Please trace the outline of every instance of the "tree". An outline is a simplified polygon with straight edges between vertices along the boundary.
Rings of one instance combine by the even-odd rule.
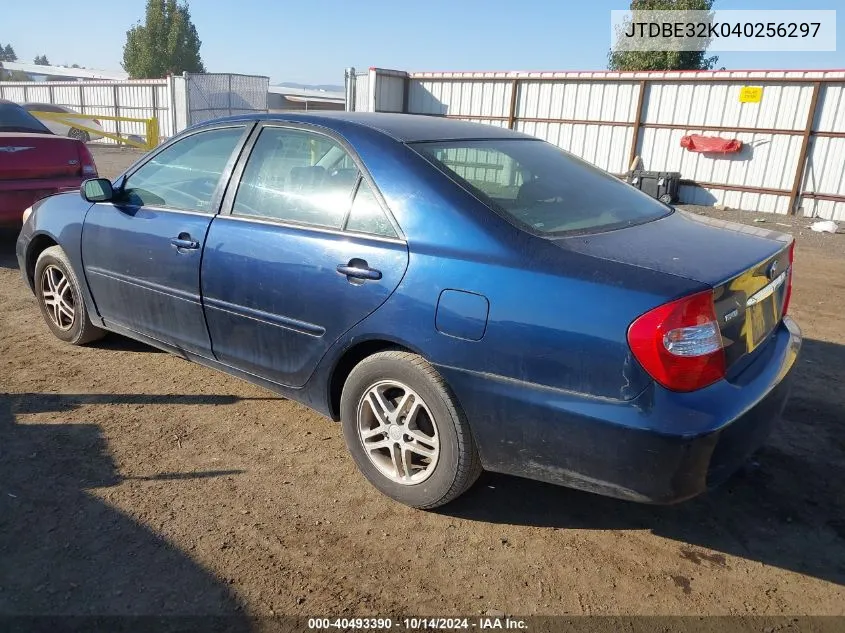
[[[147,0],[144,24],[138,23],[127,32],[123,55],[123,67],[129,74],[131,78],[160,78],[170,74],[180,74],[184,72],[206,72],[200,54],[201,42],[191,18],[187,3],[174,0]]]
[[[36,56],[33,61],[34,64],[39,65],[49,66],[51,64],[50,63],[46,55],[39,55],[41,56]]]
[[[13,62],[17,61],[17,56],[12,46],[8,43],[5,47],[0,43],[0,81],[28,81],[29,77],[27,74],[20,71],[11,71],[3,68],[3,62]]]
[[[13,62],[17,61],[17,57],[13,48],[9,43],[4,47],[0,43],[0,62],[5,61],[9,62]]]
[[[714,68],[718,61],[718,56],[706,57],[706,51],[610,51],[608,58],[608,69],[616,71],[649,71],[672,70],[709,70]],[[715,0],[632,0],[630,6],[631,11],[684,10],[710,11]]]

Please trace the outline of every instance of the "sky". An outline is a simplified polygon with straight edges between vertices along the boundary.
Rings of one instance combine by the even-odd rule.
[[[191,0],[190,9],[202,43],[201,54],[208,71],[267,75],[272,83],[343,84],[344,67],[366,68],[374,66],[412,71],[484,70],[600,70],[606,68],[610,37],[610,11],[629,8],[626,0],[235,0]],[[79,3],[65,0],[40,0],[36,2],[0,0],[0,44],[12,43],[20,61],[30,62],[35,55],[45,54],[53,64],[76,64],[103,70],[120,70],[126,30],[143,17],[145,0],[87,0],[83,11]],[[845,7],[840,0],[716,0],[715,9],[837,9],[837,52],[820,53],[719,53],[719,66],[735,69],[845,68]]]

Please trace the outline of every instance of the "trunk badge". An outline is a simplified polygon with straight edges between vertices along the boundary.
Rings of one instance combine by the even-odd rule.
[[[68,161],[69,166],[70,165],[76,165],[80,162],[78,160],[72,159]]]
[[[31,149],[35,148],[32,146],[0,146],[0,152],[14,153]]]

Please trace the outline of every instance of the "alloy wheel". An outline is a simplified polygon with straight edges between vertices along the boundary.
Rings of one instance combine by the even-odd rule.
[[[440,451],[440,440],[435,420],[421,396],[405,384],[395,381],[380,381],[366,390],[358,405],[357,426],[359,438],[367,456],[380,473],[392,481],[404,485],[413,485],[425,481],[435,471]]]
[[[75,318],[75,305],[71,285],[65,273],[58,267],[51,264],[44,269],[41,278],[41,285],[42,299],[47,309],[48,315],[55,326],[64,331],[68,330],[73,326]]]

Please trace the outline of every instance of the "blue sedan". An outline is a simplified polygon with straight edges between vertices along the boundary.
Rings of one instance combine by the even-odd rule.
[[[341,422],[348,449],[363,475],[382,493],[413,507],[432,508],[447,503],[469,489],[484,468],[642,502],[669,503],[688,499],[725,480],[764,442],[784,407],[802,335],[788,313],[792,283],[793,239],[780,233],[716,221],[675,210],[546,142],[509,130],[433,117],[361,113],[289,114],[230,117],[192,127],[145,156],[117,180],[86,180],[80,192],[54,195],[27,209],[16,251],[21,270],[53,335],[71,344],[85,344],[113,331],[266,387]]]

